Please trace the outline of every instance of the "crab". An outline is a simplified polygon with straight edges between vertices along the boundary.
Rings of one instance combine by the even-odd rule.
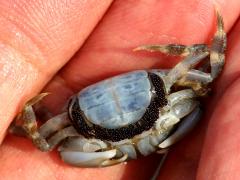
[[[85,88],[69,99],[67,110],[50,119],[38,127],[35,113],[33,106],[49,93],[42,93],[29,100],[16,118],[15,123],[12,127],[12,132],[22,129],[26,135],[30,138],[35,146],[42,151],[51,151],[57,146],[63,161],[74,166],[89,167],[103,167],[113,165],[127,161],[131,159],[135,159],[140,155],[146,156],[154,152],[159,151],[163,152],[186,135],[199,121],[202,113],[199,102],[196,98],[204,96],[208,92],[210,83],[218,77],[223,68],[225,59],[224,55],[226,47],[226,34],[224,30],[223,20],[220,14],[216,10],[217,27],[210,46],[205,44],[183,45],[179,44],[157,45],[147,45],[136,48],[135,51],[142,50],[151,51],[156,51],[170,55],[181,56],[182,60],[176,66],[171,69],[139,70],[126,73],[96,83]]]

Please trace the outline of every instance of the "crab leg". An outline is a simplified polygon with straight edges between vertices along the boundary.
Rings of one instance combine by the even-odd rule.
[[[76,131],[73,126],[68,126],[70,127],[67,127],[58,131],[58,132],[48,139],[47,141],[50,147],[49,149],[51,150],[52,149],[57,145],[63,140],[68,137],[76,136],[80,136],[79,135]]]
[[[159,52],[170,55],[177,56],[187,56],[191,54],[198,54],[200,53],[209,51],[207,45],[203,44],[197,44],[186,46],[187,45],[177,44],[169,44],[165,45],[146,45],[140,46],[134,49],[134,51],[144,50],[146,51],[155,52]]]
[[[87,139],[81,136],[78,137],[71,137],[64,141],[62,145],[58,148],[58,151],[60,151],[60,154],[63,161],[67,163],[75,166],[92,167],[103,167],[112,165],[127,161],[128,155],[125,153],[121,155],[117,153],[118,149],[108,149],[108,145],[102,141],[97,139]]]
[[[57,143],[61,141],[63,137],[69,136],[75,133],[76,135],[76,132],[71,131],[65,128],[64,130],[60,131],[59,130],[63,129],[66,126],[70,124],[67,117],[67,113],[63,113],[50,119],[38,129],[35,112],[34,111],[32,106],[34,105],[45,97],[49,93],[42,93],[29,100],[25,105],[21,113],[17,116],[16,121],[22,120],[22,124],[21,126],[17,125],[13,125],[12,129],[14,129],[11,131],[19,131],[21,134],[21,130],[31,139],[36,146],[36,147],[42,151],[48,151],[52,149],[56,144]],[[51,137],[48,142],[46,139],[56,131],[59,131],[57,134],[52,137]]]
[[[52,118],[47,121],[39,128],[39,132],[42,136],[42,137],[46,138],[48,137],[55,132],[56,132],[61,129],[67,126],[68,125],[70,125],[70,121],[68,119],[67,113],[65,112],[63,113],[58,115]]]
[[[167,86],[167,91],[177,80],[182,79],[177,83],[180,85],[189,86],[195,89],[202,90],[201,88],[202,84],[207,84],[213,81],[219,74],[222,70],[224,64],[225,58],[224,52],[226,48],[226,34],[224,31],[223,17],[219,13],[216,9],[217,22],[217,30],[212,41],[210,49],[206,45],[202,44],[198,44],[187,46],[182,45],[178,44],[160,45],[146,45],[138,47],[133,50],[137,51],[140,50],[144,50],[152,52],[156,51],[164,53],[171,55],[175,55],[186,56],[184,60],[176,65],[172,70],[170,70],[167,76],[168,83]],[[199,62],[205,59],[208,55],[210,53],[210,61],[211,73],[201,72],[201,68],[207,69],[203,67],[203,66],[208,65],[208,60],[199,70],[192,70]]]
[[[179,102],[186,99],[191,99],[196,97],[196,95],[194,91],[190,89],[183,89],[185,90],[178,91],[170,94],[167,99],[168,99],[168,101],[171,107],[178,103]]]
[[[111,149],[113,150],[108,150],[101,152],[89,152],[71,151],[64,151],[60,152],[61,157],[63,161],[67,163],[75,166],[92,167],[103,167],[112,165],[117,164],[123,162],[127,159],[127,155],[125,155],[117,159],[113,159],[117,154],[117,150],[115,149]]]
[[[213,81],[211,74],[203,72],[198,70],[192,69],[191,71],[187,71],[189,72],[184,76],[178,80],[177,79],[176,83],[178,86],[189,87],[193,89],[195,93],[199,96],[203,96],[207,94],[209,92],[209,88],[207,85]]]
[[[187,75],[184,77],[183,78],[184,80],[189,81],[196,81],[204,84],[208,84],[208,83],[212,82],[213,79],[211,75],[208,73],[203,72],[198,70],[193,69],[190,71],[188,71]]]
[[[199,82],[203,84],[207,84],[211,82],[212,82],[213,79],[212,78],[210,74],[202,71],[202,66],[201,68],[200,66],[201,70],[200,69],[196,70],[198,69],[192,69],[188,71],[186,75],[179,80],[181,83],[183,80],[188,81],[195,81]],[[155,73],[160,76],[162,75],[165,76],[168,74],[171,69],[157,69],[155,70],[150,71],[154,73]]]
[[[169,91],[172,85],[178,80],[186,75],[190,69],[192,69],[201,61],[210,54],[208,52],[204,52],[196,55],[192,55],[192,54],[188,56],[182,61],[177,64],[174,68],[170,70],[166,77],[166,83],[167,81],[166,87],[167,91]]]
[[[224,54],[226,47],[227,42],[226,38],[226,34],[224,31],[224,25],[222,16],[221,16],[217,10],[216,9],[217,21],[217,30],[212,41],[212,45],[210,51],[210,56],[211,74],[212,78],[215,79],[221,71],[223,67],[225,60],[225,56]]]
[[[172,145],[181,139],[188,133],[193,129],[200,119],[202,112],[198,105],[190,114],[185,117],[179,125],[179,126],[175,132],[165,140],[159,144],[159,147],[162,148],[166,148]]]
[[[43,93],[29,100],[25,105],[21,113],[17,116],[16,121],[21,120],[22,120],[22,126],[21,126],[32,141],[37,147],[39,149],[42,151],[48,151],[49,149],[49,145],[46,140],[38,131],[37,123],[35,114],[32,106],[38,102],[44,97],[49,94],[47,93]]]
[[[90,152],[94,152],[99,151],[103,149],[107,149],[107,144],[102,141],[98,139],[87,139],[80,135],[79,136],[71,137],[67,138],[58,148],[58,151],[73,151]]]
[[[208,91],[207,85],[213,81],[213,79],[210,73],[208,73],[201,71],[203,69],[200,66],[201,70],[193,69],[189,70],[185,76],[184,76],[175,82],[179,86],[189,87],[193,89],[195,93],[199,96],[205,95]],[[170,72],[170,69],[165,70],[161,70],[161,69],[159,70],[152,70],[153,73],[155,73],[160,76],[162,75],[165,76]],[[168,88],[170,86],[169,84]]]

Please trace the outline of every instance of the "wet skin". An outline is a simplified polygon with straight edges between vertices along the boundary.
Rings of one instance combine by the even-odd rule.
[[[124,72],[137,69],[156,68],[169,68],[176,64],[178,59],[156,53],[131,52],[133,48],[145,44],[158,44],[175,43],[188,44],[209,42],[215,30],[215,21],[213,5],[208,1],[149,1],[148,3],[136,1],[115,1],[110,7],[111,1],[105,1],[101,3],[94,1],[90,1],[83,3],[76,1],[69,3],[48,1],[53,3],[44,4],[40,1],[26,1],[18,2],[14,7],[14,1],[9,2],[1,0],[0,5],[1,39],[0,58],[0,138],[3,139],[7,128],[14,116],[22,107],[25,101],[39,92],[45,86],[44,90],[53,93],[43,102],[54,115],[59,112],[69,96],[86,86],[105,78]],[[206,100],[205,114],[203,119],[196,130],[172,149],[160,175],[160,179],[194,179],[197,175],[198,179],[237,179],[239,170],[239,113],[240,107],[239,100],[239,63],[240,41],[238,34],[240,27],[240,22],[238,18],[240,11],[240,3],[236,1],[221,1],[218,6],[224,19],[226,31],[228,32],[228,46],[225,69],[214,85],[212,96]],[[131,179],[135,178],[147,179],[151,176],[156,165],[160,159],[159,155],[149,157],[104,169],[91,169],[73,168],[62,163],[56,152],[42,153],[33,146],[30,141],[23,138],[7,135],[0,148],[0,159],[1,163],[0,174],[5,179],[16,179],[20,176],[24,179],[30,179],[34,176],[38,179],[74,179],[78,178],[91,179],[95,176],[101,179]]]

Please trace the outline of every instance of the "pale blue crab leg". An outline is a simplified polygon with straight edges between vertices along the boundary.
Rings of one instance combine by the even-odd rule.
[[[200,82],[204,84],[207,84],[213,81],[213,80],[212,76],[208,73],[203,72],[199,70],[193,69],[189,71],[188,70],[186,77],[185,75],[185,80],[194,81]]]
[[[70,127],[67,127],[63,129],[57,131],[54,135],[49,138],[48,137],[47,143],[48,143],[50,147],[48,148],[51,150],[63,140],[67,138],[68,137],[72,137],[79,136],[79,134],[78,134],[73,126],[68,126]]]
[[[171,113],[173,113],[177,118],[181,119],[188,115],[190,113],[198,106],[199,106],[199,102],[193,99],[185,99],[180,101],[176,104],[171,107]]]
[[[185,76],[181,79],[180,80],[193,81],[193,80],[199,82],[203,84],[207,84],[211,82],[212,82],[213,79],[212,78],[210,74],[202,71],[198,69],[191,69],[193,70],[189,70]],[[168,74],[171,69],[157,69],[155,70],[151,70],[151,72],[155,73],[160,76],[160,77],[165,76]]]
[[[172,69],[169,72],[165,78],[166,78],[166,81],[164,82],[167,82],[166,86],[167,92],[168,92],[173,84],[178,80],[183,77],[187,74],[189,70],[193,69],[196,65],[209,55],[209,53],[208,52],[204,52],[196,55],[192,54],[188,55],[185,59],[180,62]]]
[[[186,89],[182,90],[172,93],[167,97],[169,105],[171,106],[169,107],[173,107],[176,104],[183,100],[188,99],[192,99],[196,97],[197,97],[195,93],[192,89]]]
[[[68,118],[67,112],[65,112],[63,113],[53,117],[44,123],[39,129],[39,133],[40,133],[42,137],[46,138],[53,134],[53,133],[58,131],[58,130],[62,129],[68,125],[70,125],[71,124]]]
[[[102,141],[101,140],[92,138],[93,139],[87,139],[80,135],[72,137],[68,137],[58,148],[58,151],[74,151],[89,152],[93,152],[100,151],[104,149],[107,149],[108,145]]]
[[[210,89],[209,90],[208,84],[212,82],[213,80],[213,79],[210,73],[206,73],[198,70],[193,69],[189,71],[188,70],[187,74],[175,82],[177,86],[189,87],[194,90],[197,95],[200,96],[204,96],[208,93]]]
[[[176,131],[165,140],[159,144],[159,148],[163,148],[161,149],[167,148],[175,143],[181,139],[193,129],[199,121],[201,116],[202,112],[200,108],[201,107],[196,107],[192,112],[183,119],[179,125],[179,126]]]
[[[222,70],[224,64],[225,58],[224,54],[226,47],[226,34],[224,31],[224,27],[223,20],[221,16],[216,9],[217,23],[217,30],[212,41],[210,49],[204,44],[198,44],[190,46],[186,46],[177,44],[161,45],[147,45],[141,46],[133,50],[145,50],[153,52],[153,51],[157,51],[168,54],[173,55],[188,56],[174,68],[169,72],[168,77],[169,82],[167,85],[167,90],[178,80],[182,77],[185,83],[188,79],[190,85],[193,78],[198,83],[206,84],[213,81],[219,74]],[[206,73],[199,70],[192,71],[191,74],[187,72],[195,67],[194,66],[206,57],[210,52],[210,61],[211,73]]]
[[[119,149],[109,149],[109,145],[102,141],[97,139],[87,139],[80,135],[81,136],[75,137],[70,137],[63,142],[63,143],[58,149],[64,162],[75,166],[92,167],[103,167],[112,165],[124,162],[128,159],[128,151],[125,153],[120,150],[122,152],[120,156],[119,151]]]
[[[75,166],[84,167],[103,167],[112,165],[117,164],[123,162],[127,159],[127,155],[125,155],[118,159],[113,159],[117,154],[117,150],[115,149],[111,149],[113,150],[108,150],[100,152],[89,152],[71,151],[64,151],[60,152],[61,157],[63,161],[67,163]]]

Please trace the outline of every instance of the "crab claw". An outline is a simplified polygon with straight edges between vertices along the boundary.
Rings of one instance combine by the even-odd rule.
[[[115,159],[117,152],[116,148],[111,150],[100,152],[89,152],[71,151],[64,151],[60,152],[61,157],[63,161],[67,163],[75,166],[90,167],[103,167],[112,165],[120,163],[126,161],[127,157],[127,155],[123,155],[123,156],[117,159]]]

